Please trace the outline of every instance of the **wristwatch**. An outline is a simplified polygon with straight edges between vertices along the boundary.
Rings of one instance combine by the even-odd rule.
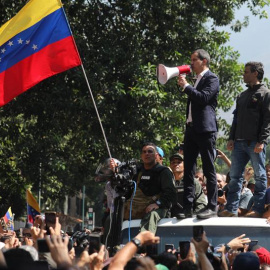
[[[225,249],[227,253],[231,248],[228,244],[225,244]]]
[[[161,203],[158,199],[157,201],[154,202],[160,207]]]
[[[138,239],[136,238],[134,238],[130,241],[135,244],[138,249],[142,247],[141,241]]]

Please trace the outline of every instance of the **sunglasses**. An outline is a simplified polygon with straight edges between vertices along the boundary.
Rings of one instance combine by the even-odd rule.
[[[23,237],[31,238],[32,237],[31,233],[23,233]]]
[[[154,150],[143,150],[142,153],[145,154],[147,153],[150,154],[154,153]]]

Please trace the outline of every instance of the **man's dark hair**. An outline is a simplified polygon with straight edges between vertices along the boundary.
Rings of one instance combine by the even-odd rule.
[[[152,146],[155,150],[155,152],[159,152],[157,151],[157,147],[154,143],[150,142],[144,142],[141,148],[142,149],[146,146]]]
[[[202,60],[206,59],[207,61],[207,65],[209,68],[210,60],[210,56],[208,52],[203,49],[198,49],[194,51],[193,54],[196,53],[198,54],[198,58],[201,60]]]
[[[165,266],[169,269],[175,269],[177,265],[177,259],[175,255],[169,252],[163,251],[165,252],[160,253],[155,259],[155,264],[161,264]]]
[[[177,270],[198,270],[198,266],[192,261],[188,260],[184,261],[182,261],[178,266]]]
[[[262,63],[260,62],[249,62],[245,64],[245,67],[249,66],[250,67],[250,71],[253,73],[257,71],[258,73],[257,77],[258,81],[260,81],[261,82],[263,78],[264,74],[264,67]]]

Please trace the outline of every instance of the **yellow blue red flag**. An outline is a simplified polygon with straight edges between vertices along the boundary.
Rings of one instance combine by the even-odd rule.
[[[40,209],[39,205],[36,200],[32,194],[28,189],[27,192],[27,212],[28,222],[33,223],[36,215],[40,215]]]
[[[0,106],[2,106],[10,101],[15,97],[24,92],[46,78],[62,72],[81,64],[80,57],[60,0],[30,0],[17,14],[0,28]]]
[[[4,220],[6,225],[8,229],[14,230],[13,221],[13,216],[12,211],[10,206],[4,217]]]

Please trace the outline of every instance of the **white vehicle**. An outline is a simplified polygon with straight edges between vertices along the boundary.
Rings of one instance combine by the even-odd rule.
[[[193,226],[198,225],[202,225],[209,241],[214,246],[221,244],[225,244],[234,238],[243,234],[244,234],[252,240],[258,240],[258,245],[264,247],[270,251],[270,226],[265,219],[261,218],[231,217],[227,218],[215,217],[216,218],[205,219],[187,218],[189,219],[178,220],[175,218],[163,218],[158,224],[158,229],[156,235],[160,237],[160,243],[158,246],[158,253],[165,251],[165,244],[174,244],[175,249],[179,247],[179,241],[191,241],[193,230]],[[131,222],[127,221],[123,221],[122,232],[122,243],[125,244],[139,233],[140,224],[140,220],[132,220]]]

